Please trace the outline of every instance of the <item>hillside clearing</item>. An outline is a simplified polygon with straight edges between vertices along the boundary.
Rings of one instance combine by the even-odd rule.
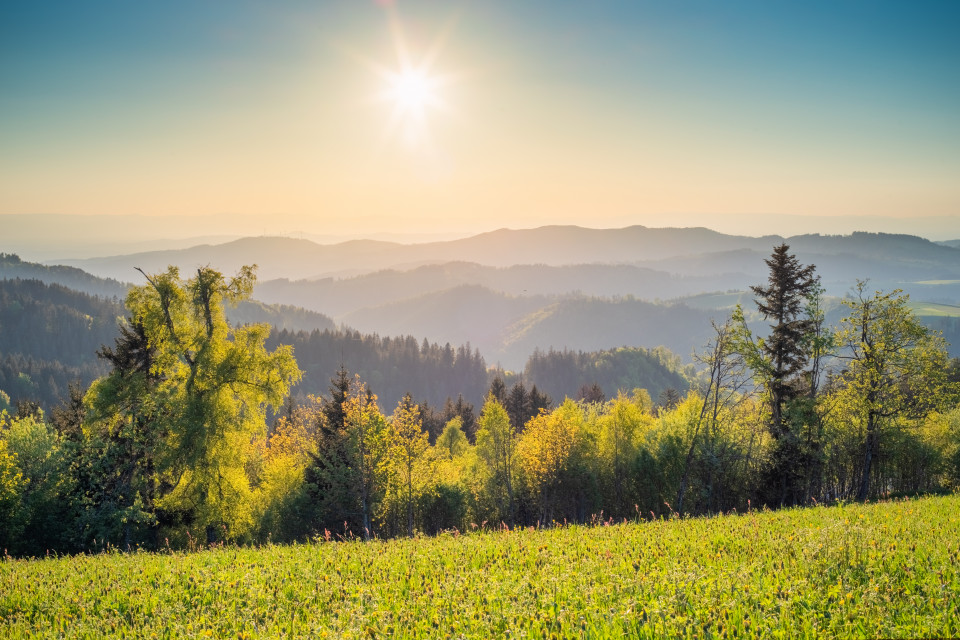
[[[289,637],[596,637],[920,637],[960,635],[960,496],[949,496],[877,504],[824,507],[692,519],[535,530],[505,531],[365,543],[357,541],[253,548],[226,547],[194,553],[120,553],[0,562],[0,635],[7,637],[218,637],[222,638]]]

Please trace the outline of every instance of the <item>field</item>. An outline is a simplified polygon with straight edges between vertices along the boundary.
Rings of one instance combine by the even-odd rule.
[[[960,307],[951,305],[923,302],[909,302],[909,306],[915,315],[919,316],[952,317],[956,317],[960,316]]]
[[[689,519],[534,530],[484,532],[385,542],[318,542],[306,545],[251,548],[226,547],[194,553],[118,553],[0,562],[0,637],[136,638],[375,637],[667,637],[960,637],[960,497],[950,496],[864,505],[851,505]]]

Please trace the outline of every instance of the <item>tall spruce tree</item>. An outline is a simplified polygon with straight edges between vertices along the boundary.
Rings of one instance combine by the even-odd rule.
[[[770,432],[775,441],[771,466],[769,470],[772,494],[767,497],[768,502],[781,505],[804,500],[803,475],[804,458],[797,433],[797,425],[792,425],[789,416],[792,403],[804,393],[803,373],[810,357],[808,335],[813,327],[813,320],[805,313],[806,305],[816,285],[815,265],[802,265],[784,243],[774,248],[771,258],[764,260],[769,269],[768,286],[754,286],[750,288],[757,297],[755,302],[764,319],[770,321],[770,335],[757,343],[758,358],[754,363],[766,388],[770,411]]]
[[[804,315],[805,305],[815,285],[814,265],[801,265],[794,255],[788,253],[790,247],[784,243],[774,248],[773,254],[765,261],[770,271],[767,286],[752,286],[751,290],[758,296],[755,302],[764,319],[771,321],[771,334],[761,345],[761,350],[767,359],[767,384],[771,414],[771,433],[777,439],[783,437],[789,429],[784,417],[786,404],[801,393],[798,375],[806,365],[809,357],[805,338],[811,328],[811,320]]]

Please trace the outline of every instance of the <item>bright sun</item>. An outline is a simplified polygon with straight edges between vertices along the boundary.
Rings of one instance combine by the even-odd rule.
[[[395,13],[390,10],[391,29],[396,57],[395,63],[389,66],[375,63],[369,65],[380,78],[378,101],[389,106],[391,113],[385,132],[388,139],[398,136],[413,148],[421,150],[432,148],[434,143],[432,128],[436,115],[450,114],[451,110],[447,102],[446,90],[451,82],[452,76],[440,73],[436,65],[445,37],[443,33],[432,46],[422,52],[415,53],[407,44],[401,24]]]
[[[421,118],[427,109],[439,105],[439,98],[437,94],[437,82],[423,71],[415,69],[407,69],[398,73],[391,74],[388,78],[387,98],[393,103],[396,109],[406,115]]]

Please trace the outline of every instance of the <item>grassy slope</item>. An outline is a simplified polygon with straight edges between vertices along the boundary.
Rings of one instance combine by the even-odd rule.
[[[960,630],[960,496],[889,503],[768,512],[706,519],[456,536],[382,542],[221,549],[191,554],[115,554],[29,561],[0,561],[0,637],[382,637],[486,637],[525,632],[527,637],[666,637],[957,637]]]
[[[923,302],[915,302],[911,301],[909,305],[914,314],[918,316],[949,317],[960,317],[960,306]]]

